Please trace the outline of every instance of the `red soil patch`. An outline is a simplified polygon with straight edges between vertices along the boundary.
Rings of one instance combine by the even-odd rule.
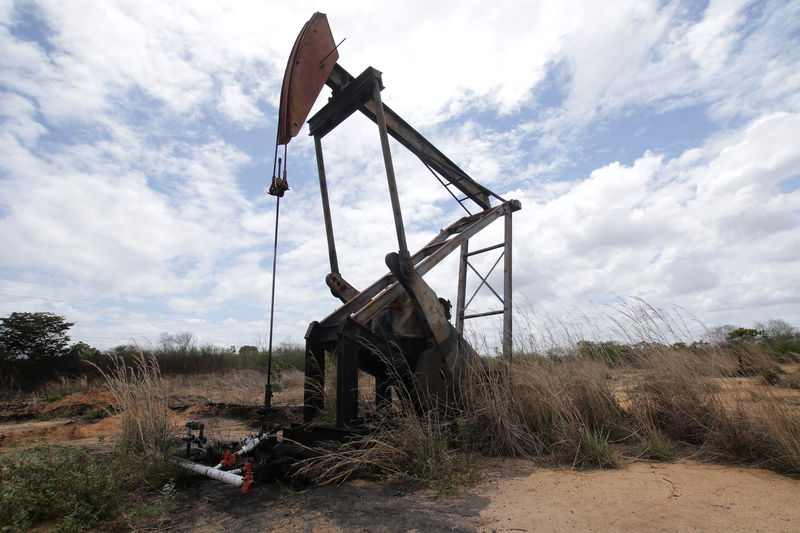
[[[72,394],[49,404],[40,410],[41,413],[47,413],[56,414],[62,416],[74,416],[83,414],[92,409],[100,408],[112,410],[117,403],[113,394],[107,390],[89,389],[86,391]]]
[[[0,448],[9,448],[41,443],[68,445],[75,444],[88,444],[94,442],[99,442],[101,436],[111,439],[119,430],[122,415],[114,415],[93,423],[84,423],[67,419],[57,419],[45,421],[29,421],[0,425]]]

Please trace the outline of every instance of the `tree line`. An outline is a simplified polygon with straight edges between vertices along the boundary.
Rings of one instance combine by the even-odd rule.
[[[253,345],[223,347],[211,344],[198,345],[196,338],[192,332],[162,333],[156,346],[141,347],[133,343],[119,345],[107,350],[100,350],[82,341],[72,343],[68,332],[74,324],[57,314],[45,312],[16,312],[0,319],[0,389],[6,393],[30,391],[47,382],[66,376],[95,376],[99,369],[109,369],[115,357],[131,364],[141,352],[156,359],[163,374],[177,374],[206,373],[248,368],[264,370],[267,364],[267,352]],[[273,350],[273,367],[277,372],[290,367],[303,368],[304,348],[294,344],[282,344]]]
[[[162,333],[157,346],[140,347],[134,344],[126,344],[102,351],[83,342],[70,343],[69,329],[74,325],[58,314],[44,312],[14,312],[0,320],[0,389],[21,391],[32,390],[41,384],[65,376],[95,375],[98,368],[107,369],[115,357],[131,364],[141,351],[157,360],[163,374],[224,372],[230,370],[250,368],[264,370],[267,364],[267,352],[253,345],[222,347],[212,344],[198,345],[196,338],[192,332]],[[800,350],[800,330],[783,320],[773,319],[765,322],[757,322],[750,328],[728,325],[709,329],[705,340],[688,343],[679,342],[672,345],[672,349],[697,351],[712,346],[723,346],[745,353],[749,345],[767,348],[778,362],[796,361]],[[610,341],[601,342],[580,340],[569,354],[599,361],[613,367],[634,359],[643,347]],[[279,372],[291,367],[304,370],[304,349],[301,345],[283,344],[273,350],[273,369]]]

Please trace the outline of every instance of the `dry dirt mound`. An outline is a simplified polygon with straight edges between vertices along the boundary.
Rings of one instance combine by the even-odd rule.
[[[66,445],[75,444],[88,444],[112,438],[119,430],[122,415],[114,415],[93,423],[63,419],[58,419],[43,421],[30,421],[6,424],[0,424],[0,448],[10,448],[42,443]]]
[[[15,420],[30,418],[34,417],[39,411],[39,403],[37,402],[25,400],[13,400],[0,403],[0,420],[4,420],[8,419]]]
[[[60,416],[76,416],[84,414],[88,411],[99,408],[111,410],[117,404],[112,393],[106,390],[94,389],[89,389],[86,391],[72,394],[49,404],[43,408],[40,412]]]

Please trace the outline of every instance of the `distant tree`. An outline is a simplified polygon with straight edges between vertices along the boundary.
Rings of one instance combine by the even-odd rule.
[[[188,331],[186,332],[181,332],[176,334],[172,334],[165,332],[161,334],[160,341],[161,349],[166,352],[173,351],[182,352],[186,352],[195,347],[196,341],[194,334]]]
[[[796,354],[800,354],[800,331],[782,319],[771,319],[764,323],[758,322],[753,325],[763,332],[763,341],[778,353],[783,355]],[[796,359],[796,356],[790,356],[789,359]]]
[[[798,337],[800,335],[800,331],[784,320],[780,319],[771,319],[765,322],[755,322],[754,327],[762,331],[765,338],[770,340],[781,339],[790,339]]]
[[[67,332],[73,324],[66,321],[63,316],[42,312],[13,313],[6,318],[0,318],[0,381],[12,380],[26,387],[31,387],[42,381],[52,378],[61,373],[73,371],[75,362],[67,348],[70,339]]]
[[[618,366],[622,362],[631,360],[634,352],[630,346],[623,345],[612,341],[597,342],[581,340],[577,344],[578,354],[582,357],[604,363],[610,367]]]
[[[737,329],[737,326],[728,324],[726,325],[709,328],[705,336],[711,344],[718,345],[724,344],[728,342],[728,338],[730,333]]]
[[[78,342],[69,347],[69,356],[77,360],[92,361],[96,361],[101,355],[101,351],[83,342]]]
[[[257,356],[259,352],[258,348],[256,346],[248,345],[244,345],[240,347],[238,352],[240,356]]]
[[[745,328],[741,327],[729,332],[726,339],[730,343],[741,343],[759,340],[763,335],[763,331],[753,328]]]
[[[0,350],[9,360],[43,360],[61,357],[67,354],[67,348],[70,338],[66,332],[75,324],[67,322],[64,317],[46,312],[26,312],[20,313],[16,312],[5,318],[0,318]]]

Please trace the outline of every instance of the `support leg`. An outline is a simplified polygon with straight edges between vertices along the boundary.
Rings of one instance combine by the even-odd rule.
[[[304,394],[304,405],[303,414],[304,422],[310,422],[324,407],[325,360],[325,352],[324,345],[307,340],[306,345],[305,373]]]
[[[337,402],[337,427],[345,427],[358,416],[358,349],[357,345],[342,335],[336,348],[337,369],[336,384]]]

